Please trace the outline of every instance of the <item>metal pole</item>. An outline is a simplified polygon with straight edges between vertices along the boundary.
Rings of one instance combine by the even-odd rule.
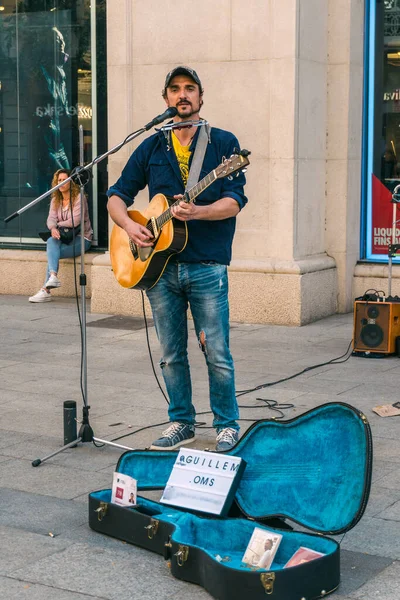
[[[85,263],[85,239],[84,235],[85,219],[85,207],[86,207],[84,186],[83,182],[80,182],[81,212],[81,229],[81,273],[80,277],[81,291],[82,323],[82,350],[83,386],[84,404],[86,408],[88,404],[87,391],[87,349],[86,326],[86,286]],[[84,149],[83,128],[82,123],[79,127],[79,162],[81,169],[84,165]]]
[[[392,225],[392,247],[394,247],[396,240],[396,216],[397,206],[396,202],[393,202]],[[388,296],[391,296],[392,280],[392,251],[389,250],[388,265]]]

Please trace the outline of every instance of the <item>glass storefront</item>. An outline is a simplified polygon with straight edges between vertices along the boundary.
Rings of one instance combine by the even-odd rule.
[[[361,258],[378,262],[388,261],[388,249],[391,242],[400,243],[400,206],[396,205],[394,214],[392,198],[394,192],[399,193],[400,187],[396,189],[400,182],[400,0],[366,0],[366,38],[364,132],[363,165],[363,215],[362,238],[363,242]],[[395,257],[393,261],[398,261],[400,257]],[[393,225],[395,229],[393,239]]]
[[[24,207],[49,189],[54,171],[60,168],[70,169],[79,165],[79,125],[83,127],[83,154],[85,165],[98,155],[107,151],[106,11],[106,0],[0,0],[0,247],[29,247],[43,244],[36,233],[43,228],[48,212],[50,197],[46,198],[6,224],[3,219]],[[107,160],[93,168],[93,176],[86,189],[89,199],[90,214],[94,230],[94,246],[107,247],[107,216],[106,212]]]

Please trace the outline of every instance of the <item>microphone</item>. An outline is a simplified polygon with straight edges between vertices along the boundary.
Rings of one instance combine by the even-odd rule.
[[[174,117],[178,112],[176,108],[174,107],[169,107],[165,112],[157,116],[151,121],[146,125],[145,124],[144,128],[146,132],[154,126],[159,124],[165,120]]]

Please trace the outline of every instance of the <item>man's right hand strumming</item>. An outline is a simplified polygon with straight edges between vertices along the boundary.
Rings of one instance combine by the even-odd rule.
[[[129,237],[137,246],[142,247],[149,247],[153,246],[153,239],[154,237],[149,230],[145,227],[133,221],[128,217],[129,222],[126,223],[123,227]]]
[[[125,230],[131,240],[139,247],[151,247],[153,244],[153,236],[147,228],[129,218],[126,204],[124,202],[120,197],[114,195],[109,198],[107,206],[110,215],[112,219],[117,225]]]

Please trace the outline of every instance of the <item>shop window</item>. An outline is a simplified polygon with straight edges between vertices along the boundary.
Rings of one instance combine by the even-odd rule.
[[[46,198],[5,225],[4,218],[24,207],[49,189],[54,171],[60,168],[72,168],[79,165],[79,125],[84,128],[84,164],[107,150],[106,93],[106,0],[0,0],[1,7],[0,14],[0,247],[28,247],[43,244],[36,233],[42,229],[48,213],[50,198]],[[107,222],[105,193],[108,185],[106,164],[99,164],[93,172],[93,177],[87,187],[91,217],[95,235],[94,246],[107,247]]]

